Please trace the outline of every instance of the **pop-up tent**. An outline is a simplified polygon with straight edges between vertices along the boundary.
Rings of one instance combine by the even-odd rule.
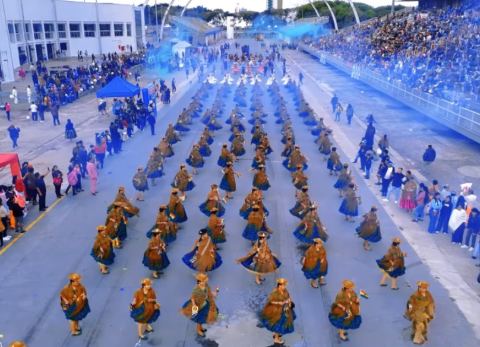
[[[15,185],[15,189],[20,192],[24,192],[24,187],[18,155],[15,153],[0,153],[0,169],[1,169],[9,165],[12,177],[16,177]]]
[[[97,98],[120,97],[132,97],[136,95],[139,91],[139,87],[133,84],[122,78],[117,76],[117,77],[113,78],[110,82],[101,89],[96,92]]]

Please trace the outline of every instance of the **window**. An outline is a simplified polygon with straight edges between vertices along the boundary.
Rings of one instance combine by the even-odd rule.
[[[51,23],[44,23],[44,27],[45,37],[47,39],[53,39],[54,37],[54,30],[55,32],[54,25]]]
[[[126,26],[126,32],[128,37],[130,37],[132,35],[131,30],[131,23],[127,23]]]
[[[94,24],[84,24],[84,36],[87,37],[95,37],[96,25]]]
[[[101,37],[110,37],[111,35],[111,25],[108,23],[109,24],[105,23],[103,24],[99,24],[100,34]]]
[[[15,23],[14,26],[16,35],[16,39],[18,43],[19,42],[23,40],[22,33],[22,27],[21,23]]]
[[[13,23],[8,23],[8,28],[9,38],[10,42],[14,43],[15,41],[16,43],[15,38],[15,32]]]
[[[118,37],[119,36],[123,36],[123,24],[114,24],[114,36]]]
[[[57,30],[59,39],[60,38],[65,38],[67,37],[66,28],[66,24],[62,23],[58,24],[57,25]]]
[[[30,23],[25,23],[24,29],[25,39],[27,40],[31,40],[31,27]]]
[[[43,33],[42,24],[40,23],[33,23],[33,27],[34,37],[35,40],[39,40],[43,39]]]
[[[72,38],[79,38],[81,37],[80,28],[80,24],[76,23],[71,23],[69,24],[70,36]]]

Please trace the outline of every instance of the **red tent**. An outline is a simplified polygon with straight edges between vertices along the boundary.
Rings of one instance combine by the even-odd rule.
[[[0,168],[2,168],[8,165],[10,166],[10,170],[12,175],[12,177],[16,176],[16,180],[15,189],[20,192],[24,192],[24,184],[22,179],[21,170],[19,159],[17,154],[15,153],[0,153]]]

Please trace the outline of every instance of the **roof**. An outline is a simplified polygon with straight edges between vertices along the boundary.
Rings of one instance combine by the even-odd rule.
[[[139,92],[139,87],[118,76],[111,80],[108,84],[101,89],[96,92],[96,96],[99,98],[104,97],[132,97]]]
[[[181,48],[179,49],[184,48],[185,48],[193,46],[191,44],[185,41],[180,41],[178,42],[171,47],[176,49]]]
[[[210,26],[207,22],[201,19],[196,17],[192,17],[182,16],[183,17],[175,16],[171,16],[170,19],[172,24],[179,26],[189,31],[193,31],[199,33],[208,34],[215,33],[222,30],[220,27],[214,27]]]
[[[294,24],[324,24],[328,23],[329,18],[325,16],[320,17],[316,16],[312,17],[310,17],[300,18],[296,20],[295,20]]]

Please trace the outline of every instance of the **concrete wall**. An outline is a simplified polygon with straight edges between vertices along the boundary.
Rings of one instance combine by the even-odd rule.
[[[31,56],[33,61],[38,59],[36,46],[41,45],[44,55],[47,55],[47,44],[55,51],[60,49],[60,43],[66,44],[68,48],[65,52],[67,56],[76,56],[79,50],[94,54],[114,52],[119,52],[119,46],[132,46],[133,50],[137,50],[137,36],[135,22],[135,7],[127,5],[98,3],[98,8],[95,3],[90,3],[56,0],[0,0],[0,40],[2,44],[0,50],[0,57],[2,61],[2,68],[6,80],[12,80],[13,72],[5,73],[20,66],[19,47],[24,47],[27,56]],[[44,23],[52,23],[55,27],[55,35],[51,38],[35,39],[31,27],[30,39],[26,43],[24,38],[11,42],[8,30],[8,23],[20,23],[23,31],[25,23],[40,23],[43,29]],[[96,24],[95,37],[85,37],[83,24]],[[69,29],[69,23],[80,24],[80,38],[72,38]],[[105,37],[100,36],[99,24],[107,24],[111,25],[111,36]],[[66,24],[66,38],[57,37],[57,23]],[[123,24],[123,36],[114,36],[114,24]],[[127,37],[127,22],[131,27],[131,35]],[[28,53],[28,45],[32,46],[33,50],[31,54]],[[145,36],[142,32],[139,36],[144,43]],[[144,22],[142,12],[142,24]],[[5,57],[9,57],[7,62]]]

